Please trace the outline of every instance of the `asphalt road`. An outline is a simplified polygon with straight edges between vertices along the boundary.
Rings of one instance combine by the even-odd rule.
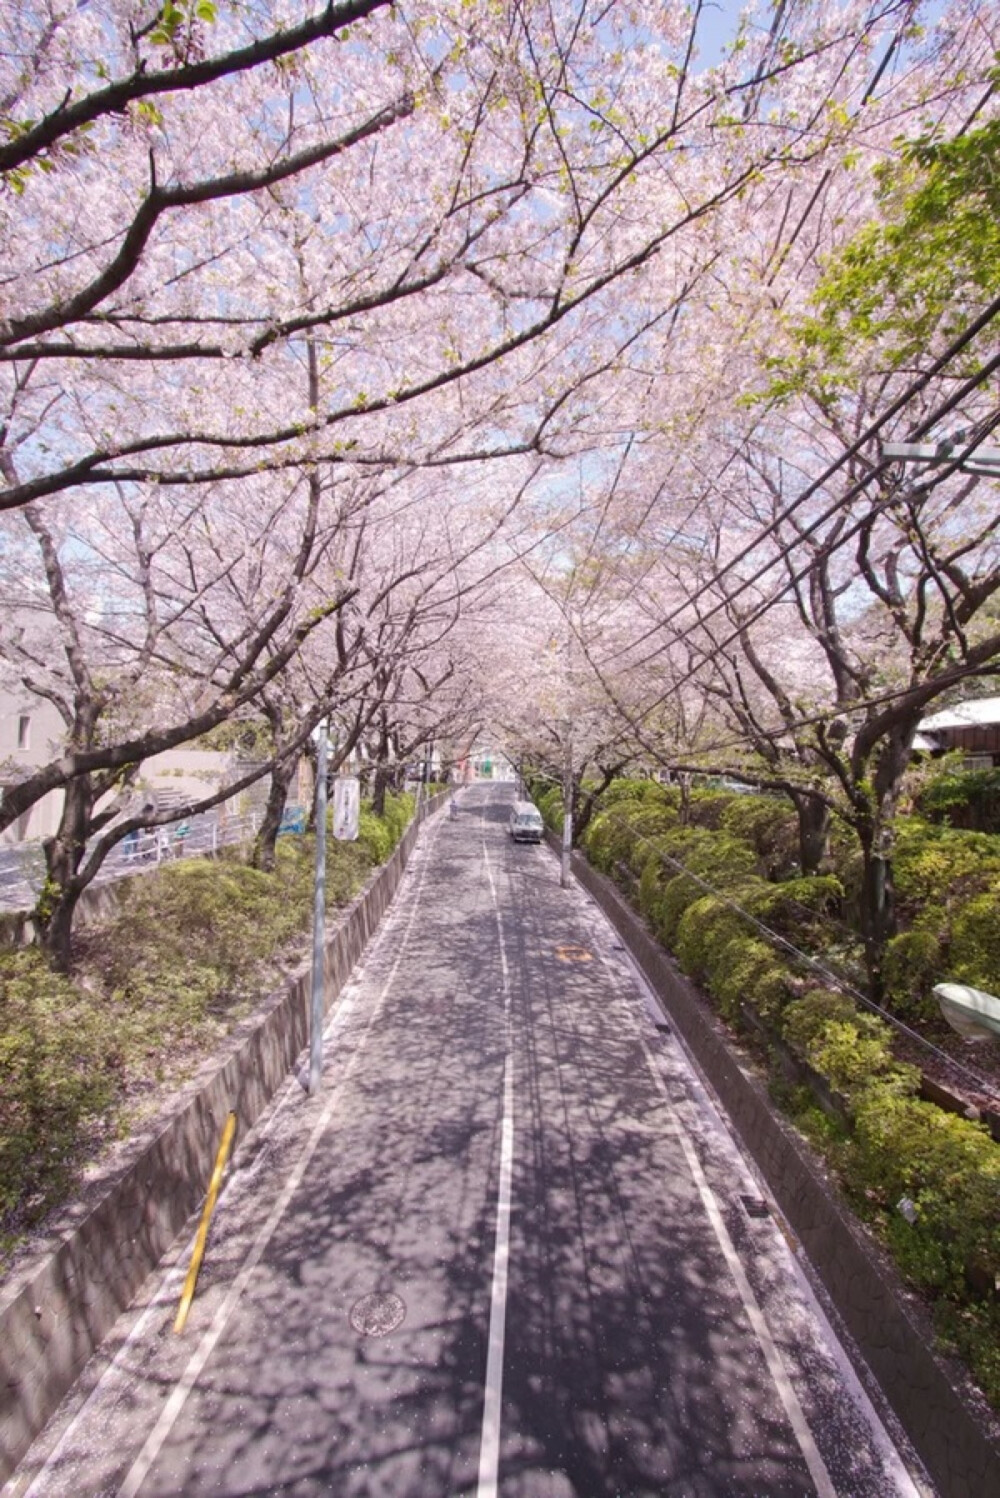
[[[459,817],[428,822],[389,918],[330,1021],[323,1094],[310,1100],[293,1080],[244,1147],[221,1199],[197,1299],[184,1337],[171,1333],[187,1238],[87,1371],[9,1488],[18,1495],[332,1494],[344,1498],[474,1494],[479,1498],[623,1498],[627,1495],[912,1495],[917,1491],[838,1349],[776,1220],[749,1217],[741,1198],[760,1191],[674,1037],[659,1028],[618,939],[579,889],[560,890],[557,862],[545,848],[512,845],[505,831],[511,788],[482,786],[465,791]]]

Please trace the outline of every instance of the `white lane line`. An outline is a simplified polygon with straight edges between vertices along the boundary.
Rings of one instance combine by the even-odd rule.
[[[647,1065],[667,1110],[707,1216],[736,1287],[749,1322],[761,1348],[768,1369],[819,1498],[837,1498],[837,1492],[817,1447],[786,1367],[754,1291],[748,1279],[692,1140],[675,1107],[666,1084],[631,1005],[623,1004],[642,1048]],[[612,982],[613,992],[619,994],[618,977],[605,954],[600,952],[601,960]]]
[[[139,1344],[154,1320],[161,1318],[168,1307],[172,1318],[180,1288],[185,1278],[196,1235],[192,1233],[176,1264],[167,1270],[155,1293],[117,1350],[112,1359],[23,1494],[21,1498],[41,1498],[48,1478],[67,1454],[77,1433],[101,1401],[109,1397],[116,1386],[129,1384],[136,1375],[127,1365],[130,1353]],[[353,1008],[356,993],[345,984],[341,999],[329,1022],[324,1039],[334,1044]],[[259,1131],[259,1139],[264,1140],[270,1136],[289,1101],[302,1095],[294,1075],[284,1086],[284,1093]],[[220,1199],[220,1218],[224,1209],[232,1210],[241,1198],[243,1167],[236,1167]]]
[[[787,1264],[809,1312],[817,1324],[824,1349],[832,1360],[849,1396],[861,1413],[888,1472],[896,1498],[933,1498],[930,1487],[911,1473],[855,1368],[807,1272],[808,1260],[803,1263],[803,1250],[788,1240],[789,1230],[779,1225],[782,1251],[787,1255]],[[744,1170],[747,1189],[759,1195],[764,1183],[754,1162],[747,1158],[744,1145],[732,1132],[732,1126],[721,1109],[721,1105],[709,1090],[680,1032],[675,1030],[674,1041],[687,1067],[687,1085],[702,1110],[710,1113],[716,1124],[732,1142]],[[624,943],[621,958],[635,982],[652,1021],[656,1023],[664,1018],[664,1012],[637,960]],[[588,896],[589,904],[607,924],[612,940],[621,939],[592,897]]]
[[[239,1273],[223,1300],[165,1405],[158,1420],[138,1456],[117,1491],[117,1498],[135,1498],[183,1409],[184,1405],[228,1323],[304,1175],[362,1054],[375,1019],[394,980],[407,946],[419,905],[419,896],[428,862],[425,856],[418,880],[411,893],[412,905],[394,962],[375,1003],[368,1021],[336,1091],[329,1093],[322,1112],[291,1175],[253,1244]]]
[[[503,921],[484,833],[483,855],[498,931],[503,993],[505,1050],[503,1080],[503,1105],[495,1246],[488,1335],[488,1345],[477,1491],[477,1498],[495,1498],[497,1490],[500,1443],[503,1376],[510,1241],[514,1133],[513,1124],[513,1062],[509,974],[504,939]]]
[[[782,1358],[756,1296],[748,1280],[694,1146],[670,1099],[669,1094],[644,1037],[639,1036],[647,1062],[670,1113],[687,1162],[704,1207],[743,1304],[747,1317],[761,1347],[768,1368],[817,1492],[820,1498],[837,1498],[836,1490],[820,1454]]]
[[[171,1317],[197,1234],[193,1233],[176,1264],[167,1271],[153,1296],[36,1474],[20,1498],[42,1498],[49,1478],[71,1449],[74,1438],[102,1401],[112,1396],[114,1388],[127,1385],[137,1376],[127,1365],[130,1354],[147,1332],[151,1323],[169,1308]],[[346,1027],[359,994],[360,965],[344,985],[324,1031],[324,1043],[335,1046]],[[269,1115],[256,1131],[256,1137],[264,1141],[274,1133],[279,1119],[290,1102],[301,1098],[302,1091],[295,1074],[291,1074]],[[219,1218],[225,1208],[231,1211],[242,1201],[246,1170],[237,1165],[220,1198]],[[385,928],[387,934],[396,922],[389,920]],[[370,962],[371,953],[365,953],[364,963]]]

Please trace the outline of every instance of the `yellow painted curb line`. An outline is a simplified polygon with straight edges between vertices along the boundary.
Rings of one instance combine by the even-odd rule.
[[[193,1250],[191,1260],[174,1326],[175,1334],[183,1332],[193,1298],[204,1252],[211,1218],[221,1184],[222,1177],[231,1147],[238,1115],[231,1110],[226,1119]]]

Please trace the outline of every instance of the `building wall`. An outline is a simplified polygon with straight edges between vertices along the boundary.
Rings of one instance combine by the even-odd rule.
[[[17,783],[28,772],[49,763],[62,750],[66,726],[54,705],[29,694],[0,691],[0,787]],[[135,787],[169,803],[205,797],[237,773],[235,760],[229,753],[181,748],[150,757],[144,762]],[[63,803],[63,791],[50,792],[0,835],[0,847],[49,837],[57,830]],[[242,804],[246,797],[238,797],[226,808],[234,814],[249,809]]]
[[[0,691],[0,787],[17,783],[29,772],[48,763],[61,749],[65,733],[63,720],[53,704],[26,693]],[[0,835],[0,846],[46,837],[56,830],[61,813],[63,798],[61,791],[52,791]]]

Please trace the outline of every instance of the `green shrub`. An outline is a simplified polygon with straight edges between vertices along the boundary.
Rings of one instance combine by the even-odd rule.
[[[535,802],[547,826],[555,832],[561,832],[564,813],[563,800],[561,786],[553,785],[535,795]]]
[[[708,898],[703,885],[685,874],[677,874],[659,887],[659,897],[652,920],[659,939],[671,947],[675,947],[680,922],[688,909],[703,898]]]
[[[690,795],[688,809],[689,824],[713,831],[720,830],[725,813],[735,800],[744,798],[731,792],[703,789],[693,789]]]
[[[769,1024],[775,1023],[796,994],[796,979],[791,967],[778,956],[770,943],[745,934],[728,942],[713,963],[712,989],[724,1016],[735,1023],[739,1018],[741,1005],[747,1003]]]
[[[412,794],[391,792],[386,795],[384,818],[391,830],[394,848],[402,838],[415,813],[416,805],[415,798]],[[429,787],[428,794],[433,795],[446,787],[433,784]]]
[[[1000,838],[989,834],[957,830],[930,824],[916,817],[906,817],[898,821],[893,862],[894,883],[901,913],[905,919],[914,919],[926,903],[937,902],[950,911],[1000,880]]]
[[[677,958],[685,972],[696,979],[707,979],[711,987],[716,963],[724,960],[723,952],[730,941],[746,938],[746,922],[730,904],[716,895],[704,895],[687,905],[677,924],[674,947]]]
[[[840,880],[832,875],[817,875],[788,880],[778,885],[760,881],[747,889],[744,903],[751,914],[794,946],[807,951],[818,951],[829,945],[837,933],[844,894]]]
[[[0,954],[0,1189],[0,1251],[6,1250],[18,1232],[34,1224],[66,1191],[83,1150],[105,1116],[117,1093],[120,1055],[113,1014],[76,989],[71,981],[52,972],[39,951],[31,949]]]
[[[995,1273],[1000,1271],[1000,1150],[983,1126],[912,1098],[888,1095],[874,1088],[857,1108],[847,1183],[855,1199],[865,1204],[875,1202],[881,1210],[888,1240],[901,1269],[916,1285],[968,1301],[967,1266],[978,1264]],[[911,1224],[897,1207],[904,1196],[914,1203],[915,1219]]]
[[[745,887],[754,877],[754,856],[748,846],[697,827],[676,827],[651,840],[640,884],[640,907],[661,940],[670,946],[674,942],[679,922],[687,907],[712,891],[705,888],[705,884],[722,891]]]
[[[882,1098],[894,1093],[908,1094],[916,1091],[920,1076],[916,1069],[896,1061],[892,1053],[890,1027],[876,1016],[859,1010],[848,996],[833,990],[817,988],[789,1004],[782,1018],[781,1033],[788,1044],[839,1093],[852,1103],[870,1088],[877,1087]]]
[[[637,902],[640,910],[660,940],[666,943],[661,909],[668,881],[664,881],[665,866],[656,858],[650,855],[643,869],[638,885]],[[658,840],[654,839],[654,847]]]
[[[799,852],[798,821],[795,809],[782,799],[770,796],[737,795],[722,812],[721,829],[732,838],[743,841],[753,848],[759,862],[759,872],[771,879],[785,877],[797,869]]]
[[[1000,767],[972,771],[950,766],[943,773],[933,776],[917,794],[916,803],[921,814],[931,820],[963,827],[975,827],[987,833],[1000,832]]]
[[[935,1322],[939,1337],[965,1359],[974,1377],[995,1409],[1000,1410],[1000,1300],[972,1302],[966,1300],[959,1302],[943,1299],[935,1305]]]
[[[933,985],[944,978],[947,968],[940,934],[929,924],[920,925],[889,940],[884,958],[885,1004],[895,1013],[912,1021],[928,1020],[937,1013],[937,1006],[932,994]]]
[[[383,818],[376,816],[369,805],[363,803],[360,808],[358,841],[366,851],[373,865],[378,865],[386,861],[391,854],[395,841],[391,825]]]
[[[699,828],[683,829],[689,835],[683,840],[678,834],[676,844],[681,850],[678,856],[687,871],[704,879],[707,883],[720,890],[727,890],[756,881],[756,862],[753,851],[747,844],[721,834],[703,834],[698,838]]]
[[[648,779],[617,778],[611,781],[600,796],[600,805],[602,810],[614,805],[620,805],[630,803],[641,803],[672,806],[676,811],[680,802],[680,792],[675,786],[665,786],[656,780]]]
[[[1000,993],[1000,886],[971,897],[955,914],[951,926],[947,977],[993,993]]]
[[[584,837],[584,848],[590,862],[601,871],[613,876],[621,864],[627,864],[634,875],[640,875],[652,851],[649,840],[677,825],[678,813],[668,804],[647,798],[634,801],[619,801],[606,810],[602,810],[592,821]]]

